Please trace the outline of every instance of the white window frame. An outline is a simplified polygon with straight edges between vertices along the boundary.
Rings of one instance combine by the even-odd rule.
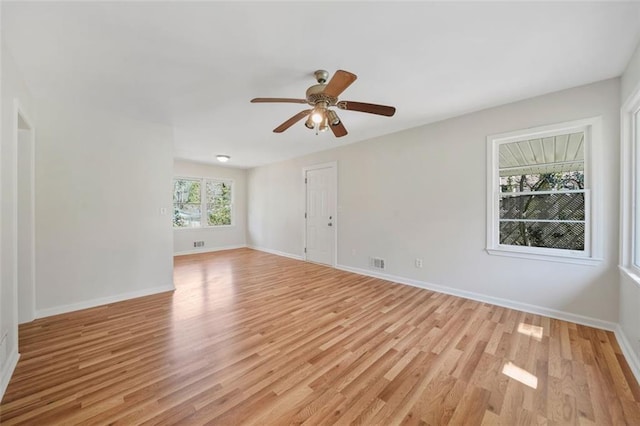
[[[200,181],[200,191],[201,225],[196,227],[176,227],[172,225],[173,230],[178,230],[211,229],[229,228],[235,226],[235,182],[233,179],[217,178],[195,177],[191,176],[174,176],[172,180],[172,185],[175,180],[185,180]],[[226,183],[230,185],[231,189],[231,223],[228,225],[208,225],[207,212],[206,187],[206,182]],[[172,198],[172,212],[174,203]]]
[[[620,252],[620,269],[634,281],[640,285],[640,267],[635,260],[640,249],[640,232],[640,225],[637,214],[640,204],[640,152],[640,103],[640,87],[638,87],[622,106],[621,111],[621,200]]]
[[[601,144],[601,117],[585,119],[487,136],[487,232],[486,249],[488,254],[558,262],[585,264],[595,264],[602,261],[602,238],[601,234],[602,206],[600,191],[600,172]],[[499,171],[499,146],[506,143],[574,133],[584,132],[585,138],[584,146],[585,202],[585,250],[581,251],[539,247],[530,247],[500,244],[499,233],[499,206],[500,194]]]

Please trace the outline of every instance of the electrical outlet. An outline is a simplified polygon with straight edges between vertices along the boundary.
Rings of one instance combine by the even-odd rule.
[[[415,267],[418,268],[422,268],[423,266],[423,259],[419,258],[416,258],[415,261]]]

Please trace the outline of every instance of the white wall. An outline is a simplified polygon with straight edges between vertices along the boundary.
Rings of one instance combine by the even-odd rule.
[[[35,317],[35,239],[34,181],[34,129],[30,129],[28,125],[20,115],[17,149],[17,182],[18,186],[17,197],[17,254],[18,258],[17,277],[18,323],[31,322]]]
[[[626,274],[622,270],[620,273],[620,304],[619,323],[621,331],[621,338],[627,341],[621,343],[626,347],[631,354],[626,354],[636,375],[640,379],[640,284]],[[634,91],[640,89],[640,44],[639,44],[625,72],[621,78],[621,105],[625,103],[628,97],[632,95]],[[621,258],[621,263],[625,261]]]
[[[17,275],[17,219],[16,215],[17,195],[17,144],[14,100],[18,101],[25,114],[32,120],[34,115],[32,98],[22,79],[13,59],[6,46],[1,44],[1,108],[0,189],[1,204],[0,215],[0,276],[1,280],[0,291],[0,341],[6,336],[0,347],[0,398],[3,393],[17,361],[18,353]]]
[[[617,249],[618,245],[619,95],[619,79],[613,79],[483,111],[288,161],[248,170],[248,245],[298,256],[302,255],[304,190],[301,171],[304,166],[332,161],[338,161],[338,263],[341,267],[370,273],[368,258],[374,256],[386,258],[386,273],[396,278],[419,285],[436,284],[459,294],[470,294],[525,309],[610,327],[618,320]],[[602,162],[604,197],[604,261],[596,266],[556,263],[488,255],[485,251],[486,218],[486,136],[492,134],[602,115],[604,145]],[[414,258],[424,258],[424,269],[414,268]]]
[[[247,175],[248,205],[247,242],[250,246],[261,249],[299,257],[303,255],[303,240],[304,190],[302,168],[307,165],[322,163],[337,158],[333,151],[318,154],[249,170]]]
[[[36,149],[36,316],[45,316],[124,299],[173,289],[172,268],[172,232],[169,191],[172,179],[172,128],[132,120],[100,112],[58,103],[39,101]],[[161,208],[167,209],[164,215],[159,212]]]
[[[626,100],[638,86],[640,83],[640,43],[639,43],[627,66],[626,70],[621,77],[621,101],[622,105]]]
[[[228,227],[214,227],[190,229],[174,229],[174,254],[184,254],[220,250],[246,246],[246,225],[247,207],[246,170],[228,167],[221,167],[208,164],[179,160],[174,160],[174,177],[188,177],[207,178],[228,179],[233,181],[233,225]],[[204,241],[204,247],[194,249],[193,241]],[[169,202],[171,202],[171,191],[168,189]]]

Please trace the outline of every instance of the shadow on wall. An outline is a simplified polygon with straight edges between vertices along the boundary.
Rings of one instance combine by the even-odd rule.
[[[607,270],[592,276],[581,281],[580,291],[575,293],[573,298],[558,306],[556,309],[566,312],[580,313],[585,312],[582,315],[598,318],[614,323],[618,323],[619,299],[611,296],[619,294],[618,287],[619,287],[618,274],[616,270]]]

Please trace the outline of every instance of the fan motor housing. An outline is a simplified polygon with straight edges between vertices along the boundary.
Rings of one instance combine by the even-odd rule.
[[[329,105],[335,105],[338,99],[337,97],[328,95],[323,92],[327,84],[318,84],[312,86],[307,89],[306,94],[306,99],[309,104],[314,105],[320,102],[325,102]]]

